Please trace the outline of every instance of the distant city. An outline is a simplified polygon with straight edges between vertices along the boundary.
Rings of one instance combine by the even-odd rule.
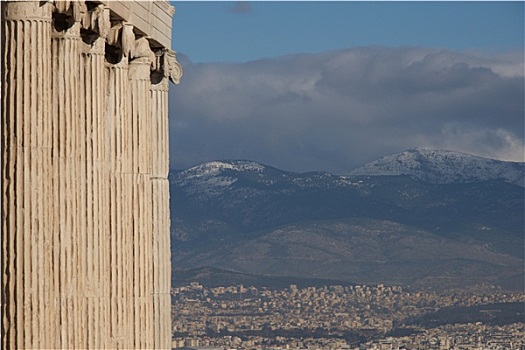
[[[218,349],[417,349],[441,350],[448,349],[525,349],[524,292],[506,292],[492,286],[485,286],[437,293],[429,290],[407,290],[400,286],[364,285],[310,287],[300,288],[294,285],[281,289],[246,287],[242,285],[209,288],[195,282],[172,289],[173,348]]]
[[[213,161],[170,175],[172,198],[172,323],[173,349],[253,349],[452,350],[525,349],[525,294],[523,289],[524,163],[498,161],[452,151],[418,148],[381,158],[345,175],[318,172],[292,173],[251,161]]]

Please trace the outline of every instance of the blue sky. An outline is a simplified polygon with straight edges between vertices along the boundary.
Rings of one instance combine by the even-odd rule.
[[[316,53],[331,50],[362,46],[396,46],[438,47],[456,50],[484,50],[490,52],[523,48],[524,2],[516,2],[324,2],[320,1],[302,2],[297,1],[287,2],[274,1],[254,2],[193,1],[189,2],[171,2],[176,8],[173,25],[173,45],[175,50],[188,56],[195,62],[210,62],[219,61],[240,62],[297,53]]]
[[[380,157],[417,147],[430,147],[454,150],[484,157],[513,161],[524,161],[524,94],[524,2],[195,2],[172,2],[177,9],[173,23],[173,47],[183,68],[181,84],[170,88],[170,167],[180,169],[208,161],[226,159],[246,159],[293,171],[327,171],[340,174]]]

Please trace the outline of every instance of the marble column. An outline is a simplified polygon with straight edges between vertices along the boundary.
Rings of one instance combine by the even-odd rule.
[[[170,218],[168,172],[169,174],[169,135],[168,112],[168,101],[169,79],[178,84],[182,71],[180,65],[176,62],[175,53],[169,50],[161,50],[156,53],[156,71],[152,74],[151,95],[151,122],[152,158],[151,175],[153,206],[153,252],[152,259],[154,268],[153,279],[153,287],[155,322],[155,348],[169,348],[171,336],[171,300],[170,293],[171,283]]]
[[[110,14],[111,3],[72,1],[2,1],[2,128],[1,132],[2,148],[2,347],[15,349],[90,348],[169,348],[171,336],[170,317],[169,205],[167,175],[168,164],[167,113],[167,72],[162,84],[152,87],[151,71],[158,68],[156,58],[150,48],[150,42],[159,45],[153,38],[135,38],[144,33],[129,23],[116,23],[117,13]],[[143,10],[142,5],[132,2],[136,9]]]
[[[54,19],[54,28],[52,34],[52,67],[53,115],[55,128],[53,149],[55,202],[59,208],[54,213],[58,225],[53,245],[54,249],[54,266],[53,279],[55,283],[60,315],[55,321],[59,334],[59,346],[67,348],[86,347],[85,336],[78,315],[84,313],[82,293],[84,285],[80,271],[84,250],[81,246],[86,234],[85,210],[83,201],[85,181],[85,143],[84,116],[81,110],[83,97],[80,90],[81,68],[81,48],[80,23],[74,22],[70,27],[57,15]]]
[[[153,218],[153,256],[154,272],[153,276],[154,282],[153,290],[155,319],[155,348],[167,348],[165,342],[171,330],[170,307],[170,290],[171,266],[169,266],[170,256],[169,229],[170,225],[169,218],[169,184],[167,178],[169,167],[169,161],[167,152],[169,147],[168,140],[168,123],[167,106],[168,78],[163,78],[161,82],[152,85],[151,91],[152,107],[151,111],[152,129],[152,176]]]
[[[109,164],[106,154],[106,116],[105,112],[106,102],[106,91],[100,87],[106,86],[104,65],[105,43],[105,37],[98,37],[92,42],[84,45],[81,70],[82,74],[81,85],[82,93],[85,98],[83,105],[83,110],[85,123],[86,155],[86,180],[85,213],[87,234],[83,243],[85,254],[82,269],[82,276],[85,282],[84,296],[86,305],[85,323],[85,331],[92,336],[88,337],[87,348],[98,349],[108,346],[105,342],[108,338],[109,331],[103,326],[109,323],[110,316],[109,297],[109,248],[110,250],[108,200],[109,186]]]
[[[153,333],[154,326],[152,293],[153,289],[153,265],[151,261],[153,241],[151,228],[152,224],[151,167],[151,108],[150,79],[153,54],[149,48],[149,44],[146,38],[136,40],[135,46],[134,59],[130,61],[129,76],[131,87],[131,112],[133,133],[132,137],[133,143],[132,151],[133,155],[133,175],[132,180],[134,191],[134,198],[132,205],[134,226],[132,231],[133,237],[133,274],[134,286],[133,295],[136,306],[134,324],[135,348],[154,348]]]
[[[134,285],[129,272],[133,259],[131,248],[133,243],[129,225],[132,221],[130,214],[129,206],[133,199],[131,185],[128,180],[131,160],[129,156],[131,126],[129,122],[130,118],[130,90],[128,74],[129,67],[127,56],[122,56],[120,61],[115,64],[107,63],[107,94],[106,105],[107,141],[106,148],[109,166],[109,237],[110,241],[109,258],[110,313],[111,315],[109,327],[110,336],[113,341],[112,348],[133,348],[132,330],[129,316],[134,312],[128,298]]]
[[[40,348],[53,344],[53,325],[49,324],[48,315],[54,312],[53,296],[47,292],[51,281],[46,278],[52,266],[50,251],[45,249],[51,244],[52,238],[49,234],[53,229],[52,205],[49,205],[48,198],[52,192],[52,140],[53,128],[51,114],[50,76],[51,72],[51,34],[52,8],[49,4],[36,2],[2,3],[2,82],[2,188],[3,192],[2,203],[2,348]]]

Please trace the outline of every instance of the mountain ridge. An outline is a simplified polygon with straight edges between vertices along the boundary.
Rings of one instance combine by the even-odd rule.
[[[446,175],[468,173],[464,176],[452,176],[445,181],[408,175],[335,175],[325,172],[298,173],[285,171],[252,161],[237,160],[208,162],[170,175],[173,261],[175,269],[210,267],[237,271],[241,273],[279,275],[280,269],[285,275],[301,278],[321,277],[352,282],[384,282],[427,285],[440,284],[454,285],[469,280],[476,283],[502,283],[502,279],[513,280],[522,273],[524,212],[523,187],[513,184],[500,174],[509,173],[506,162],[491,163],[491,168],[481,165],[478,158],[469,158],[461,168],[456,163],[465,156],[435,151],[427,157],[448,159]],[[429,164],[420,161],[417,170],[433,172],[433,164],[444,164],[441,160]],[[394,240],[374,236],[382,232],[392,232]],[[300,246],[299,256],[293,257]],[[403,276],[409,270],[410,276]],[[401,255],[391,254],[390,250]]]
[[[351,171],[349,175],[389,176],[398,175],[407,175],[419,180],[434,183],[463,183],[488,180],[502,179],[507,182],[524,186],[525,163],[496,160],[467,154],[461,152],[420,147],[389,155],[368,163]]]

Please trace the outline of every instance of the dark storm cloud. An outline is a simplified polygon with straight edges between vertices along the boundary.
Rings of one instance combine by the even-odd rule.
[[[193,64],[188,58],[180,58],[185,73],[181,85],[170,90],[171,135],[171,161],[173,167],[183,167],[214,159],[251,159],[284,169],[297,171],[320,170],[343,173],[363,163],[388,154],[419,146],[447,148],[484,156],[523,161],[524,114],[523,53],[494,56],[431,49],[378,47],[352,49],[328,53],[296,55],[235,64]]]

